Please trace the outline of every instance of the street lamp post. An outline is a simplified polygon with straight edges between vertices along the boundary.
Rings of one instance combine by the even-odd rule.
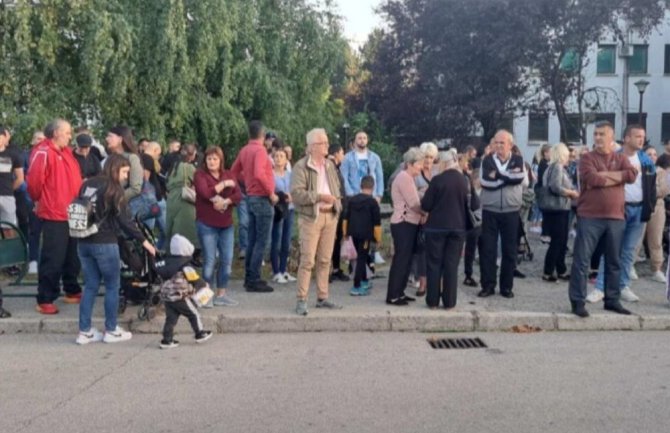
[[[643,79],[634,83],[639,93],[639,101],[638,122],[641,126],[643,122],[643,96],[645,91],[647,87],[650,83]]]
[[[345,154],[347,150],[348,152],[348,131],[350,127],[349,123],[345,123],[341,126],[344,130],[344,137],[345,139],[343,148],[345,149]]]

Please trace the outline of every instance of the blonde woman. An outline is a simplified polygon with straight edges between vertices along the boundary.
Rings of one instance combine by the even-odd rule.
[[[543,210],[543,217],[551,240],[545,257],[543,279],[544,281],[555,282],[559,280],[569,281],[565,259],[567,248],[569,216],[571,205],[571,200],[576,199],[579,195],[572,182],[566,168],[569,161],[570,152],[565,144],[560,143],[551,148],[551,160],[543,175],[543,184],[555,199],[550,206],[546,206]]]

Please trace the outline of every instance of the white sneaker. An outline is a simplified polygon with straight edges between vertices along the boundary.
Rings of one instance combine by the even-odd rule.
[[[377,264],[384,264],[386,263],[384,259],[380,253],[378,252],[380,251],[376,251],[374,257],[374,263]]]
[[[283,275],[287,282],[294,282],[298,280],[293,276],[291,275],[287,272],[286,271]]]
[[[541,227],[535,226],[534,226],[529,229],[529,231],[532,233],[541,233],[542,231]]]
[[[283,274],[279,273],[278,273],[273,276],[272,281],[279,284],[286,284],[287,282],[287,281]]]
[[[586,302],[592,303],[596,303],[601,301],[604,299],[604,295],[603,291],[602,291],[595,289],[588,294],[586,298]]]
[[[132,339],[132,333],[124,330],[120,327],[118,325],[114,331],[106,331],[103,340],[106,343],[114,343],[126,341]]]
[[[639,297],[633,293],[631,289],[629,287],[625,287],[625,288],[621,290],[621,299],[627,302],[635,302],[639,301]]]
[[[667,280],[665,274],[661,271],[657,271],[652,274],[651,279],[652,280],[656,282],[663,283],[667,283]]]
[[[638,280],[639,277],[638,276],[634,267],[635,266],[632,266],[630,271],[629,274],[631,280]]]
[[[37,262],[35,261],[31,261],[30,263],[29,261],[28,273],[31,274],[36,274],[38,273],[38,269]]]
[[[88,332],[84,332],[80,331],[77,337],[75,342],[79,345],[83,345],[94,342],[99,342],[103,340],[103,334],[95,328],[91,328]]]

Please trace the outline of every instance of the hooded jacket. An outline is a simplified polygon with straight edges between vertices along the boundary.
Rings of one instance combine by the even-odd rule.
[[[657,194],[656,187],[656,169],[653,162],[644,151],[640,150],[637,153],[641,166],[641,181],[643,197],[642,203],[641,222],[648,222],[656,206],[656,198]],[[622,148],[619,153],[623,152]]]

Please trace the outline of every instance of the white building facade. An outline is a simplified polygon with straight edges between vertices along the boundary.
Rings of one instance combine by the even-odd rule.
[[[583,73],[585,89],[591,89],[586,94],[582,118],[587,129],[586,144],[592,144],[593,125],[596,120],[608,120],[614,124],[616,138],[621,140],[626,124],[639,123],[639,111],[640,93],[635,83],[648,82],[643,95],[642,124],[646,126],[647,136],[650,144],[661,150],[663,142],[670,140],[670,17],[666,18],[645,40],[634,33],[630,33],[625,44],[613,37],[605,37],[589,49],[587,63]],[[540,146],[545,143],[554,144],[560,142],[560,126],[555,114],[526,114],[513,118],[513,132],[516,142],[522,150],[525,159],[529,161]],[[569,105],[571,124],[578,125],[579,114],[575,101]],[[576,128],[568,128],[568,142],[578,142],[582,141]]]

